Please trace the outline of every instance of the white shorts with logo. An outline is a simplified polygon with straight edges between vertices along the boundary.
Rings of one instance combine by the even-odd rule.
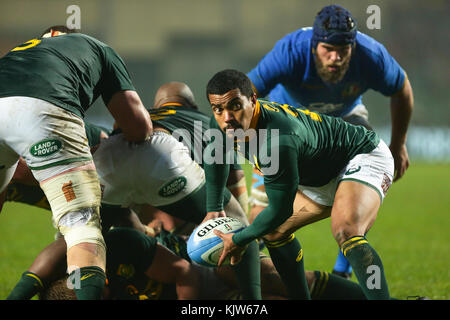
[[[84,121],[78,116],[68,111],[43,100],[30,97],[5,97],[0,99],[0,189],[4,189],[13,176],[20,156],[24,159],[45,193],[51,207],[54,226],[64,235],[68,248],[82,242],[91,242],[103,245],[103,241],[100,230],[100,218],[98,212],[100,204],[100,188],[84,126]]]
[[[204,170],[191,158],[189,149],[169,134],[155,130],[150,140],[139,144],[132,144],[126,141],[122,134],[114,135],[102,142],[93,157],[97,170],[103,194],[102,202],[115,205],[128,206],[135,204],[150,204],[154,206],[165,206],[176,202],[201,188],[205,182]]]
[[[380,140],[379,144],[372,152],[365,154],[359,154],[349,161],[346,167],[333,179],[326,185],[319,187],[311,187],[299,185],[299,189],[307,196],[314,201],[325,206],[332,206],[334,201],[334,197],[338,186],[341,181],[355,181],[372,187],[379,195],[382,202],[393,180],[394,168],[394,161],[390,150],[384,141]]]
[[[81,118],[72,113],[43,100],[29,97],[5,97],[0,99],[0,189],[4,188],[14,173],[19,156],[23,157],[36,178],[40,182],[67,170],[80,166],[80,163],[85,163],[92,160],[83,122]]]

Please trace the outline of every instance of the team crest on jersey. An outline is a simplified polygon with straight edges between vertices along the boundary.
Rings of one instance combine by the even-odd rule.
[[[358,84],[353,83],[347,85],[342,92],[342,96],[344,97],[355,96],[360,92],[360,88]]]
[[[131,264],[120,264],[117,269],[117,275],[118,275],[127,279],[128,279],[134,276],[135,272],[135,269],[133,265]]]
[[[58,152],[62,149],[62,143],[60,140],[56,139],[45,139],[31,146],[29,150],[32,155],[36,157],[45,157],[49,156]]]
[[[180,192],[186,187],[187,181],[185,177],[177,177],[163,186],[159,191],[159,195],[163,197],[169,197],[174,195]]]

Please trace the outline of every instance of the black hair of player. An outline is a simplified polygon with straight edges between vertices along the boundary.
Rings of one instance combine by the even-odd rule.
[[[48,28],[38,37],[41,38],[46,34],[53,30],[53,31],[57,31],[65,33],[78,33],[81,31],[78,29],[71,29],[64,25],[56,25]]]
[[[215,74],[210,80],[207,85],[206,93],[208,99],[209,94],[215,94],[222,95],[232,90],[236,89],[240,90],[241,94],[249,98],[253,96],[254,92],[252,84],[250,80],[245,73],[237,70],[231,69],[226,69]]]

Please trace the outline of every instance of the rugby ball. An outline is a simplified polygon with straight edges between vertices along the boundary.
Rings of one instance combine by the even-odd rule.
[[[227,217],[220,217],[208,220],[200,225],[193,231],[188,240],[187,247],[187,251],[190,258],[195,262],[201,265],[211,267],[216,267],[217,265],[223,249],[223,242],[219,237],[215,235],[214,230],[218,230],[224,233],[235,233],[241,231],[246,227],[244,223],[238,219]],[[230,261],[229,256],[223,263],[222,265],[229,265]]]

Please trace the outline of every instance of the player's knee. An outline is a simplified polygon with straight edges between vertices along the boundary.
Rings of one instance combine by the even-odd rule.
[[[84,208],[77,211],[72,211],[65,214],[58,222],[58,229],[63,235],[67,245],[67,250],[75,246],[84,246],[88,251],[93,250],[101,250],[94,255],[103,255],[106,251],[106,247],[104,239],[102,235],[99,212],[99,207],[90,208]]]
[[[341,220],[337,221],[332,221],[331,225],[333,237],[334,237],[339,246],[347,240],[352,237],[360,234],[359,228],[358,228],[356,224],[351,221],[344,220]]]
[[[80,166],[73,170],[68,170],[41,183],[41,186],[50,204],[53,215],[53,221],[55,225],[64,237],[67,244],[67,250],[82,243],[94,244],[87,247],[96,247],[105,252],[105,243],[101,231],[100,214],[99,210],[101,198],[101,194],[100,187],[96,171],[88,165],[87,166]],[[85,167],[88,169],[80,169]]]
[[[263,236],[263,240],[266,246],[269,247],[277,246],[277,244],[287,242],[292,238],[293,234],[291,233],[287,234],[275,231],[269,234],[267,234]]]

